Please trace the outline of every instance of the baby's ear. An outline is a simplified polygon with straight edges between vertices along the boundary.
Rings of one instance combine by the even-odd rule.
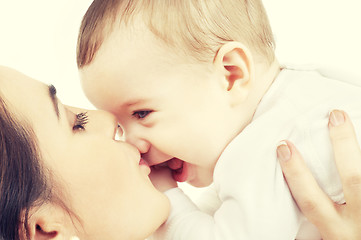
[[[249,94],[250,86],[253,81],[254,75],[254,65],[251,52],[242,44],[238,42],[228,42],[221,47],[217,53],[214,62],[217,68],[221,70],[224,77],[222,80],[226,91],[233,95],[235,101],[244,101]]]

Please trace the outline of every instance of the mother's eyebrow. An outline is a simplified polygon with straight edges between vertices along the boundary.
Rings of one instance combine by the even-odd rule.
[[[60,119],[59,109],[58,104],[58,99],[56,95],[57,91],[55,87],[52,85],[48,85],[48,89],[50,98],[53,104],[55,113],[56,113],[58,120]]]

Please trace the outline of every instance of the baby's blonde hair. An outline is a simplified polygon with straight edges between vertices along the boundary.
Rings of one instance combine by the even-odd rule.
[[[103,42],[112,31],[116,23],[125,24],[131,24],[132,18],[141,16],[145,24],[154,35],[168,46],[176,48],[178,53],[182,53],[199,61],[206,62],[212,61],[219,48],[227,42],[236,41],[243,43],[253,52],[262,55],[270,64],[274,59],[274,41],[269,21],[261,0],[95,0],[91,5],[83,18],[78,38],[77,53],[77,66],[81,68],[91,63],[95,55]]]

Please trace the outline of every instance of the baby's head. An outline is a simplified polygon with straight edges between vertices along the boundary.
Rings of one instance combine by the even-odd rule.
[[[114,113],[123,127],[127,141],[135,145],[143,154],[143,158],[152,165],[165,163],[174,170],[174,178],[179,181],[187,181],[195,186],[205,186],[211,183],[214,168],[219,157],[227,144],[249,123],[258,102],[267,86],[258,88],[264,75],[275,62],[272,33],[261,1],[257,0],[246,1],[234,0],[193,0],[113,1],[95,0],[85,15],[80,29],[77,53],[77,63],[80,71],[83,88],[90,101],[97,107]]]

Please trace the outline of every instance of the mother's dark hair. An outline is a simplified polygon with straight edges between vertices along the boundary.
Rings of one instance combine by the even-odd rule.
[[[30,238],[28,226],[29,214],[31,209],[51,199],[51,188],[48,183],[46,175],[41,165],[40,156],[37,146],[36,138],[29,123],[16,117],[9,109],[9,107],[1,96],[0,92],[0,183],[0,239],[13,240]]]

